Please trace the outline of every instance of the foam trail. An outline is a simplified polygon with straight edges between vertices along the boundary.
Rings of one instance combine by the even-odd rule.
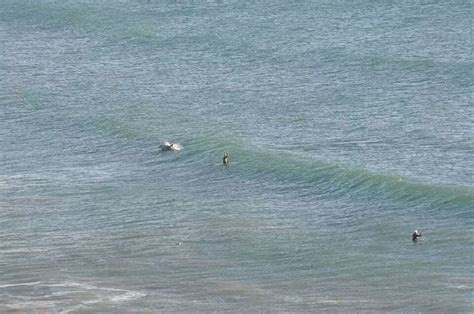
[[[124,289],[104,287],[97,286],[93,284],[67,281],[55,283],[44,283],[40,281],[33,282],[12,284],[7,284],[0,286],[6,299],[3,300],[3,306],[6,310],[23,311],[34,311],[40,309],[46,311],[56,311],[60,310],[63,313],[68,313],[86,307],[97,304],[102,304],[102,306],[110,306],[131,301],[145,296],[146,294],[136,291]],[[24,289],[19,288],[24,287]]]

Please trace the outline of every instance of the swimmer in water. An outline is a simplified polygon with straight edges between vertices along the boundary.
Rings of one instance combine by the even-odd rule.
[[[223,159],[223,163],[224,165],[228,165],[230,161],[229,160],[228,153],[226,152],[225,151]]]
[[[414,230],[413,234],[412,235],[412,241],[417,241],[417,238],[422,236],[421,232],[418,230]]]
[[[173,144],[168,143],[170,142],[166,142],[161,145],[160,146],[161,149],[164,150],[169,150],[173,149],[171,148]]]
[[[179,144],[175,143],[171,144],[168,142],[163,143],[165,144],[160,145],[161,149],[167,151],[171,150],[175,151],[179,151],[183,149],[183,147]]]

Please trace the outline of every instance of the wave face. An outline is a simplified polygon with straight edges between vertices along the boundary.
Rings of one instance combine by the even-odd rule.
[[[304,1],[261,3],[234,1],[165,1],[125,0],[112,3],[99,1],[7,0],[0,2],[0,147],[0,312],[238,312],[348,312],[472,312],[474,240],[474,145],[473,67],[471,43],[472,5],[468,3],[396,3]],[[183,145],[182,152],[164,152],[158,145],[166,141]],[[423,235],[416,243],[411,241],[412,230],[419,229]],[[223,152],[229,152],[230,165],[222,165]]]

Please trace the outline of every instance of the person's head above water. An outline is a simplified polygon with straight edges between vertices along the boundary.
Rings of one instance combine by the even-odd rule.
[[[421,232],[417,229],[415,230],[414,231],[412,235],[412,240],[415,241],[417,240],[417,238],[422,236]]]

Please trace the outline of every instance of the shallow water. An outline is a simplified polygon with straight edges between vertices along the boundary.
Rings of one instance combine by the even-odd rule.
[[[301,312],[469,312],[473,311],[474,130],[472,36],[472,3],[465,1],[448,4],[425,1],[410,3],[298,1],[256,3],[252,1],[119,1],[115,2],[6,0],[0,4],[0,212],[0,311],[5,312]],[[166,141],[183,144],[182,152],[161,152],[159,144]],[[424,234],[415,244],[410,234],[418,227]],[[229,151],[231,163],[226,168],[221,164],[224,151]]]

